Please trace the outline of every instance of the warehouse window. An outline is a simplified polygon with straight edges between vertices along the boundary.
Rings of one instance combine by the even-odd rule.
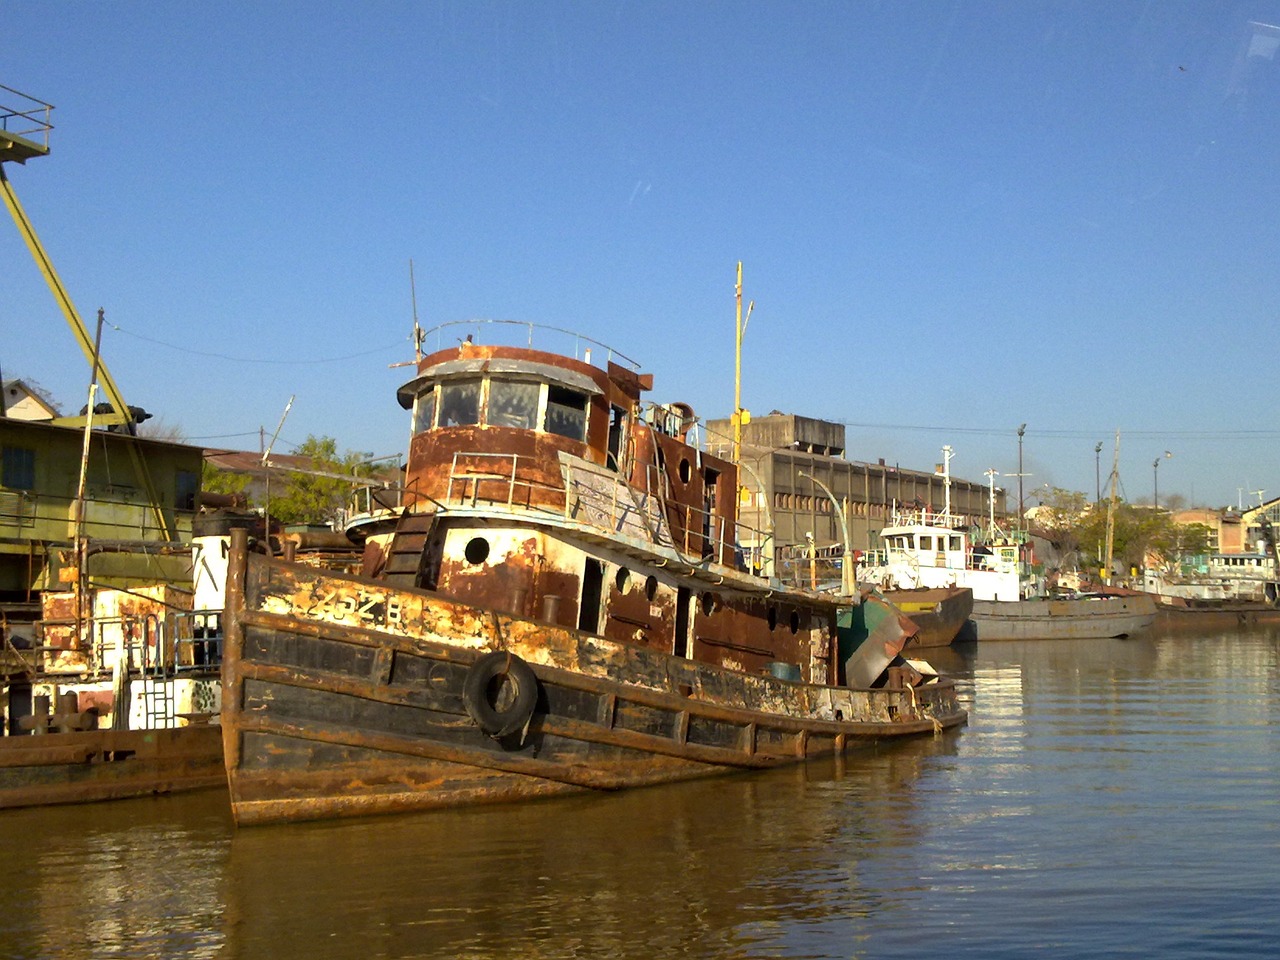
[[[0,456],[0,485],[10,489],[21,490],[33,490],[35,486],[35,450],[27,448],[6,446]]]

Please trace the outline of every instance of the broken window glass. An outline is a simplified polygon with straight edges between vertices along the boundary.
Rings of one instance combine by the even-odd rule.
[[[442,385],[440,391],[439,422],[440,427],[446,427],[477,424],[480,418],[480,395],[481,381],[477,379],[450,382]]]
[[[413,427],[413,432],[416,433],[431,429],[434,425],[436,405],[436,394],[434,387],[419,395],[417,399]]]
[[[490,425],[532,430],[535,426],[540,388],[539,383],[512,381],[490,380],[488,411],[486,422]]]
[[[551,385],[548,392],[548,400],[546,418],[546,431],[555,434],[580,441],[585,439],[587,397],[585,395],[562,387]]]

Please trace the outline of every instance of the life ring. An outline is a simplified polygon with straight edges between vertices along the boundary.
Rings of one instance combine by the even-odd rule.
[[[538,680],[529,665],[519,657],[507,651],[495,651],[482,656],[472,664],[465,677],[462,694],[465,708],[478,727],[491,738],[500,739],[526,727],[534,711],[538,697]]]

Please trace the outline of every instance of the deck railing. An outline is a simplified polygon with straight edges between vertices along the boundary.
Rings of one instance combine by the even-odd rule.
[[[603,367],[607,361],[614,361],[638,372],[641,364],[614,348],[595,339],[572,330],[522,321],[495,319],[474,319],[442,323],[422,333],[423,347],[431,353],[459,343],[469,341],[494,345],[519,346],[570,355],[581,361]],[[593,356],[594,348],[603,353],[603,362]],[[562,348],[554,346],[552,342],[568,345]],[[535,348],[535,338],[539,341]]]
[[[684,554],[720,560],[730,556],[732,565],[743,567],[738,542],[753,538],[762,543],[768,535],[743,524],[734,525],[724,515],[673,501],[665,493],[662,471],[652,464],[645,468],[643,486],[631,486],[620,475],[606,476],[593,471],[580,473],[583,482],[576,493],[568,490],[563,482],[549,482],[529,467],[535,461],[531,457],[505,453],[463,452],[454,454],[441,506],[447,509],[500,505],[511,511],[558,515],[564,521],[584,524],[607,536],[633,535],[642,529],[649,545],[675,547]],[[600,494],[587,509],[581,509],[581,491]]]

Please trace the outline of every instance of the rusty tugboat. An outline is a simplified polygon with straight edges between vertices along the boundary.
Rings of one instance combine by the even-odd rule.
[[[689,439],[697,424],[687,405],[642,406],[653,379],[622,355],[582,337],[562,353],[533,349],[533,339],[568,332],[493,322],[467,325],[497,341],[514,328],[521,346],[481,345],[471,336],[424,356],[397,398],[412,414],[413,430],[401,502],[353,520],[348,533],[366,544],[361,575],[334,574],[251,551],[242,535],[233,540],[227,586],[222,727],[233,811],[238,825],[370,814],[625,788],[840,754],[858,744],[943,731],[966,722],[953,682],[898,654],[904,639],[886,645],[875,631],[859,645],[836,621],[857,599],[812,593],[752,575],[738,552],[737,465],[704,453]],[[461,325],[444,325],[430,335],[456,335]]]

